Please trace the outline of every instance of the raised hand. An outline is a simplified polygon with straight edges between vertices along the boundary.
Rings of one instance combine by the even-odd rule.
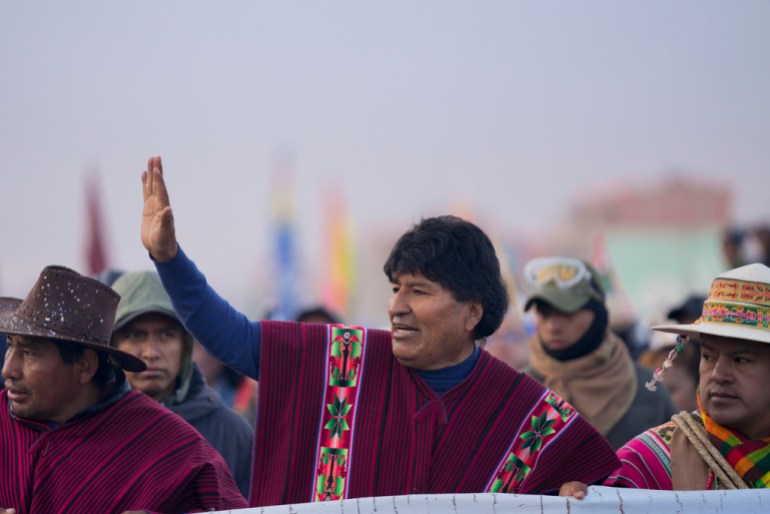
[[[142,183],[144,202],[141,229],[141,237],[144,247],[149,251],[153,258],[159,261],[165,261],[172,258],[177,254],[178,248],[175,233],[173,214],[171,208],[162,170],[162,163],[159,155],[148,158],[147,169],[142,174]]]

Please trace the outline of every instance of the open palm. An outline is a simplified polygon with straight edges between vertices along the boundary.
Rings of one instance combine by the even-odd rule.
[[[144,202],[141,229],[141,238],[144,246],[157,261],[164,261],[173,258],[177,252],[177,246],[173,216],[163,175],[161,158],[157,156],[148,158],[147,169],[142,174],[142,185]]]

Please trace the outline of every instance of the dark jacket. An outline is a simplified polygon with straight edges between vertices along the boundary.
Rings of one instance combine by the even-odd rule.
[[[168,408],[184,419],[199,431],[208,442],[223,456],[229,467],[242,494],[248,498],[249,491],[253,438],[252,428],[245,419],[225,405],[217,392],[205,383],[197,365],[193,365],[189,388],[185,399],[179,403],[165,404]]]
[[[647,389],[645,384],[651,380],[653,374],[647,369],[634,362],[637,381],[637,390],[632,407],[610,431],[605,437],[613,448],[617,449],[653,425],[649,425],[656,420],[669,420],[677,412],[665,388],[659,387],[653,392]]]

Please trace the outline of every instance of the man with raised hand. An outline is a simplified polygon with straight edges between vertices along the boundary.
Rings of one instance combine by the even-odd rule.
[[[565,402],[526,375],[520,374],[483,350],[480,343],[498,328],[509,303],[491,240],[476,225],[452,216],[423,219],[399,238],[383,268],[393,290],[387,309],[392,331],[330,325],[264,321],[252,322],[216,294],[178,244],[160,157],[151,157],[142,178],[144,197],[142,242],[151,255],[180,320],[216,358],[260,383],[250,505],[257,506],[389,495],[487,492],[555,493],[563,483],[574,479],[594,483],[606,477],[619,464],[607,442]]]

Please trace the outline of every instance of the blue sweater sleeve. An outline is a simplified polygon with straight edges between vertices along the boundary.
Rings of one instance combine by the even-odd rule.
[[[253,322],[234,308],[208,285],[205,277],[179,247],[178,253],[173,259],[163,262],[153,261],[166,291],[170,297],[174,308],[182,323],[192,334],[214,357],[235,370],[254,379],[258,379],[261,343],[261,327],[259,322]]]

